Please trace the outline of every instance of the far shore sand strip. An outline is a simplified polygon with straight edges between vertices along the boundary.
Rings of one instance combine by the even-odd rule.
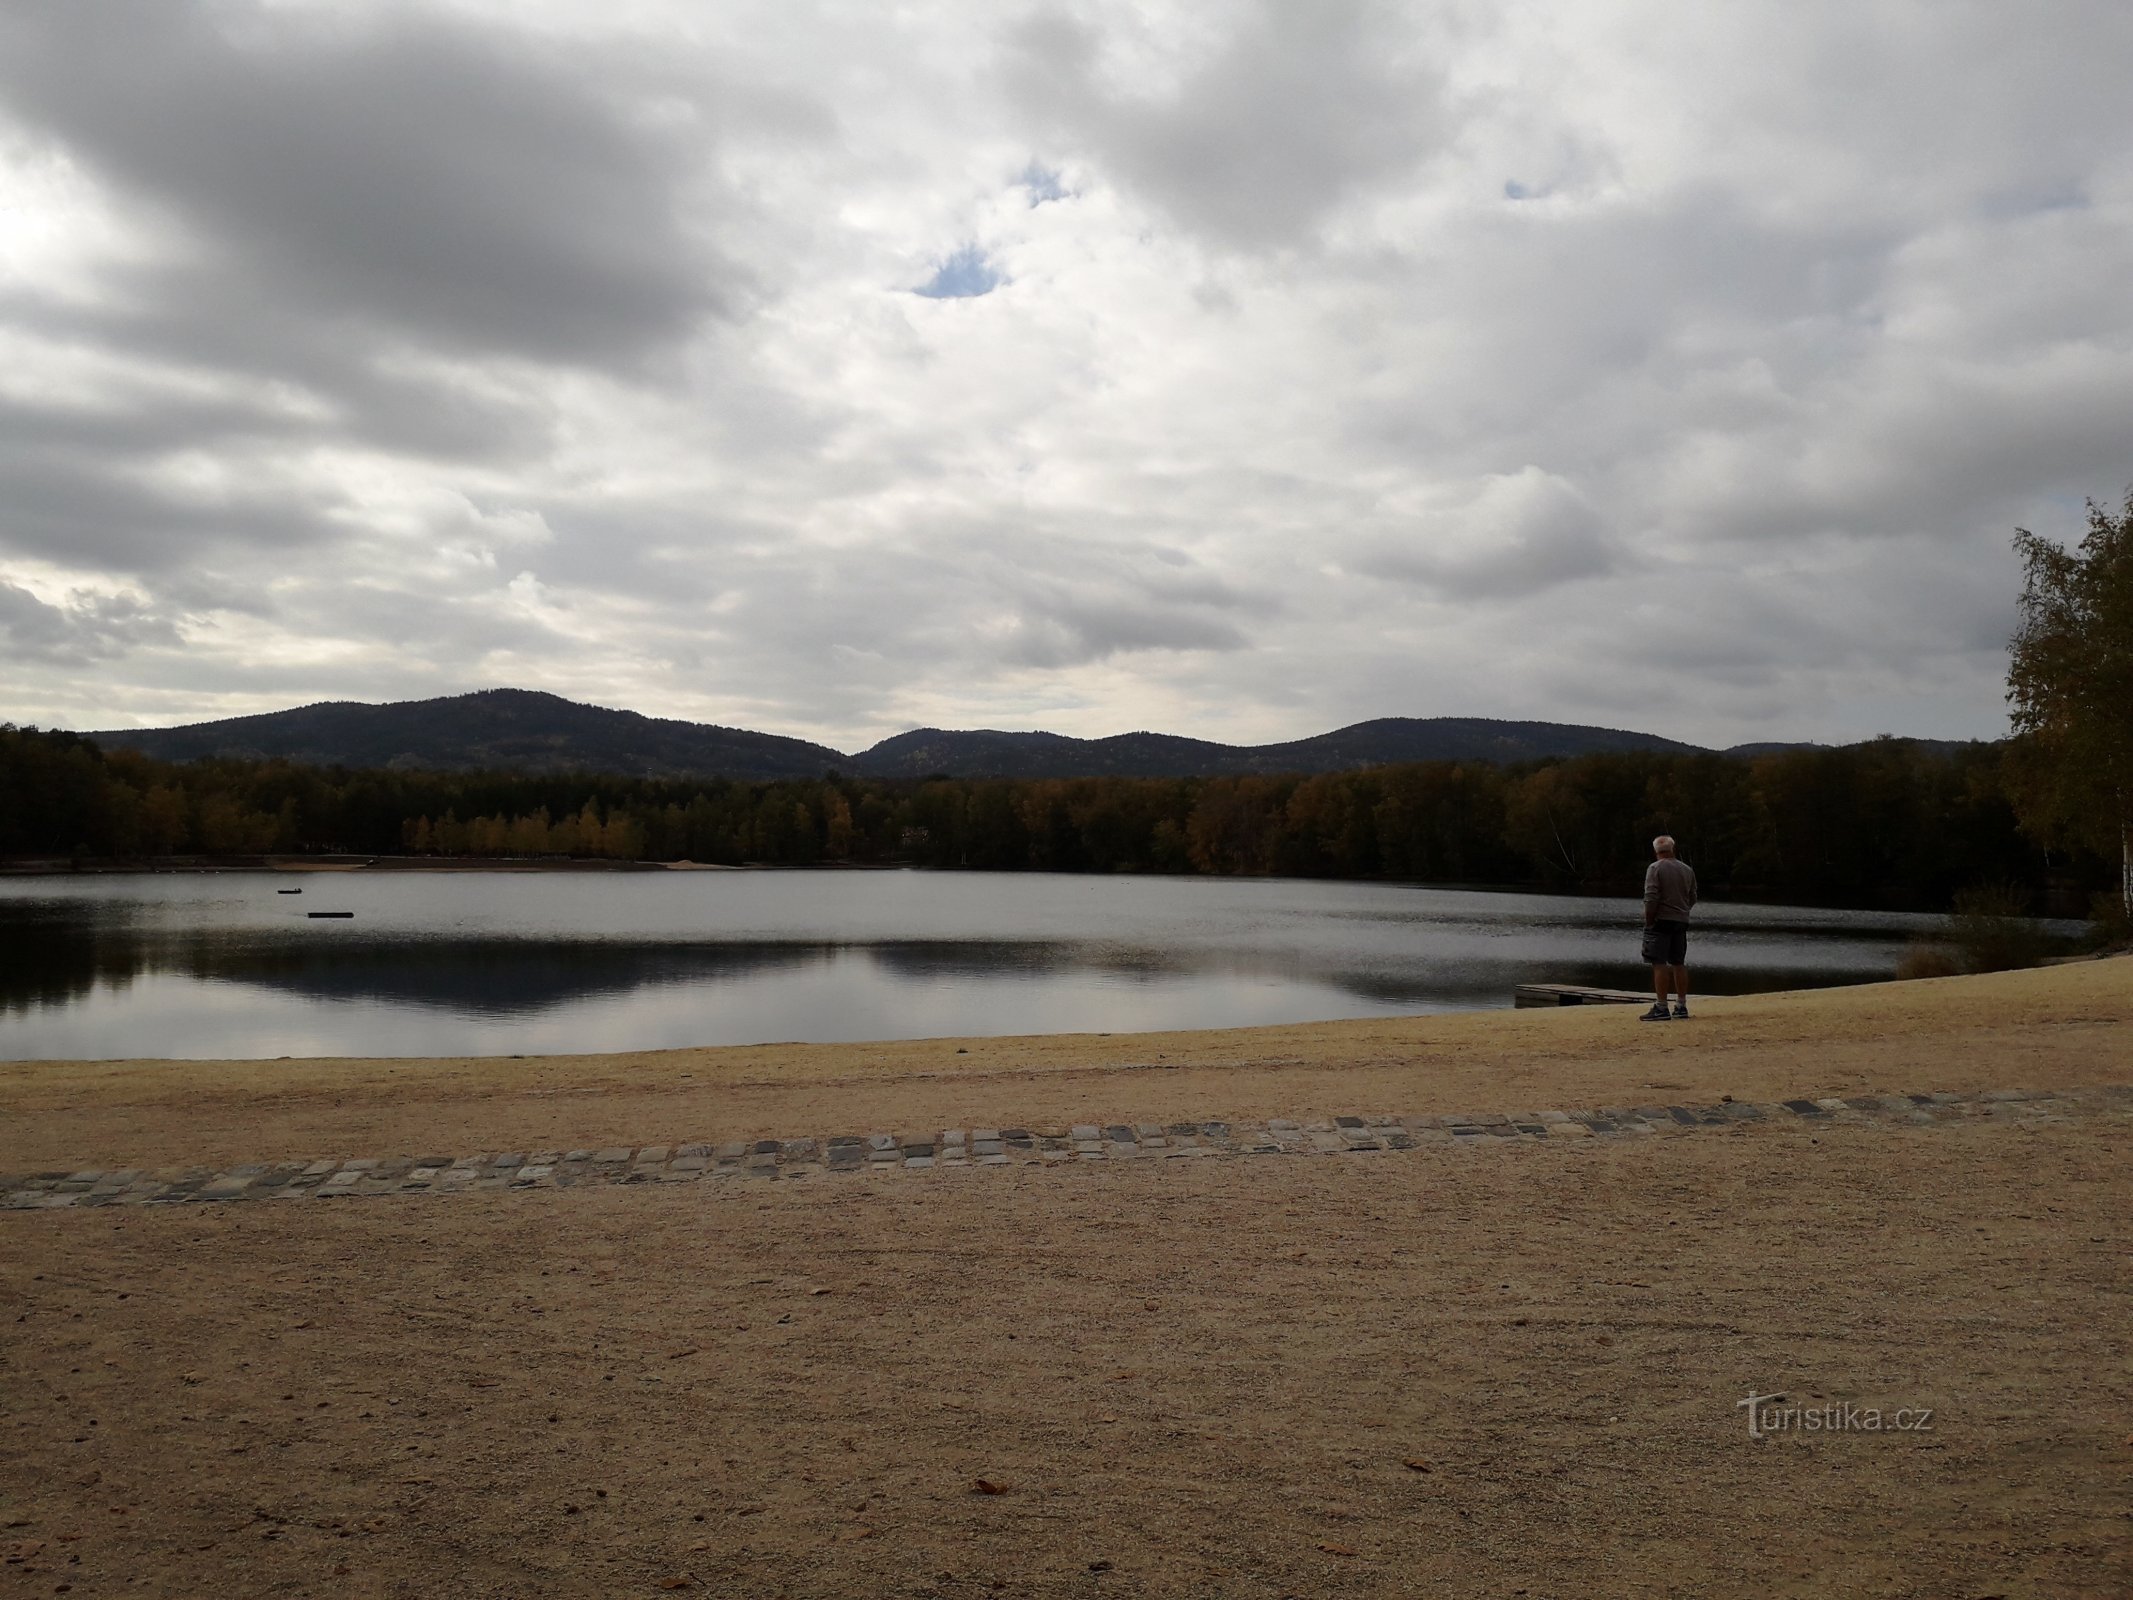
[[[1726,1100],[1714,1105],[1653,1105],[1461,1115],[1347,1116],[1309,1123],[1278,1119],[1248,1125],[1218,1121],[858,1134],[634,1147],[241,1164],[227,1168],[75,1170],[0,1177],[0,1209],[22,1211],[88,1207],[522,1190],[743,1179],[806,1179],[856,1173],[1104,1161],[1281,1155],[1350,1155],[1428,1149],[1505,1148],[1517,1143],[1665,1137],[1713,1131],[1741,1133],[1756,1125],[1869,1124],[1925,1127],[1980,1120],[2029,1125],[2097,1115],[2133,1120],[2133,1084],[2063,1090],[1996,1089],[1968,1095],[1946,1092],[1800,1098],[1766,1104]]]

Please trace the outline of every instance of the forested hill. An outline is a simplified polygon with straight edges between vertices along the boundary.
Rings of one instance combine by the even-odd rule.
[[[913,730],[851,755],[804,740],[585,705],[538,691],[499,689],[453,697],[383,705],[338,702],[167,729],[99,731],[86,735],[101,745],[171,761],[280,758],[309,765],[440,771],[599,772],[631,777],[815,778],[834,769],[859,776],[1045,779],[1092,777],[1172,778],[1322,773],[1420,761],[1475,760],[1503,763],[1621,752],[1691,753],[1695,747],[1649,734],[1576,725],[1469,718],[1381,718],[1298,741],[1243,747],[1141,731],[1091,741],[1043,732]]]
[[[1386,718],[1360,723],[1307,739],[1259,746],[1236,746],[1140,731],[1091,741],[1042,732],[916,730],[890,738],[851,758],[849,770],[864,776],[890,777],[947,776],[1030,779],[1117,776],[1169,778],[1321,773],[1423,761],[1464,760],[1511,762],[1627,751],[1690,753],[1694,747],[1652,735],[1578,725],[1465,718]]]
[[[545,692],[499,689],[440,699],[379,705],[329,701],[291,710],[163,729],[101,731],[85,735],[106,748],[130,749],[163,761],[280,758],[308,765],[419,771],[589,771],[641,778],[713,776],[755,780],[818,776],[847,760],[838,752],[803,740],[579,704]]]

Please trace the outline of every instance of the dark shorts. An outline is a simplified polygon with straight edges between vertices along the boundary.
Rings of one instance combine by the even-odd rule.
[[[1644,928],[1642,939],[1642,956],[1647,965],[1685,966],[1689,926],[1685,921],[1659,920]]]

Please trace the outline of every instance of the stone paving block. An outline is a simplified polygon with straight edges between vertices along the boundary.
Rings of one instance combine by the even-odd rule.
[[[1240,1130],[1227,1123],[1075,1125],[1073,1144],[1061,1130],[949,1130],[907,1137],[901,1149],[890,1135],[765,1140],[719,1145],[715,1171],[708,1143],[682,1147],[671,1159],[667,1147],[517,1154],[240,1164],[227,1169],[63,1169],[0,1179],[0,1207],[15,1209],[149,1203],[168,1204],[352,1194],[372,1195],[604,1183],[684,1182],[741,1176],[796,1179],[901,1164],[915,1169],[1010,1164],[1013,1151],[1054,1161],[1204,1158],[1221,1153],[1378,1152],[1450,1145],[1501,1147],[1526,1139],[1587,1139],[1599,1135],[1678,1136],[1753,1120],[1830,1119],[1856,1125],[1876,1120],[1925,1127],[1958,1118],[2056,1122],[2082,1112],[2115,1116],[2133,1099],[2133,1084],[2072,1091],[1999,1090],[1968,1099],[1951,1093],[1826,1097],[1763,1105],[1729,1101],[1714,1105],[1450,1114],[1439,1117],[1348,1116],[1302,1125],[1284,1118]]]

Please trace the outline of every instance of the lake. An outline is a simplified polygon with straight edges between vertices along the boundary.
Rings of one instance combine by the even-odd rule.
[[[419,872],[123,875],[0,879],[0,1059],[442,1055],[612,1051],[715,1044],[1221,1027],[1509,1006],[1517,982],[1567,982],[1640,989],[1636,902],[1346,882],[891,871]],[[1709,902],[1699,908],[1691,974],[1702,992],[1744,992],[1884,979],[1926,917]]]

